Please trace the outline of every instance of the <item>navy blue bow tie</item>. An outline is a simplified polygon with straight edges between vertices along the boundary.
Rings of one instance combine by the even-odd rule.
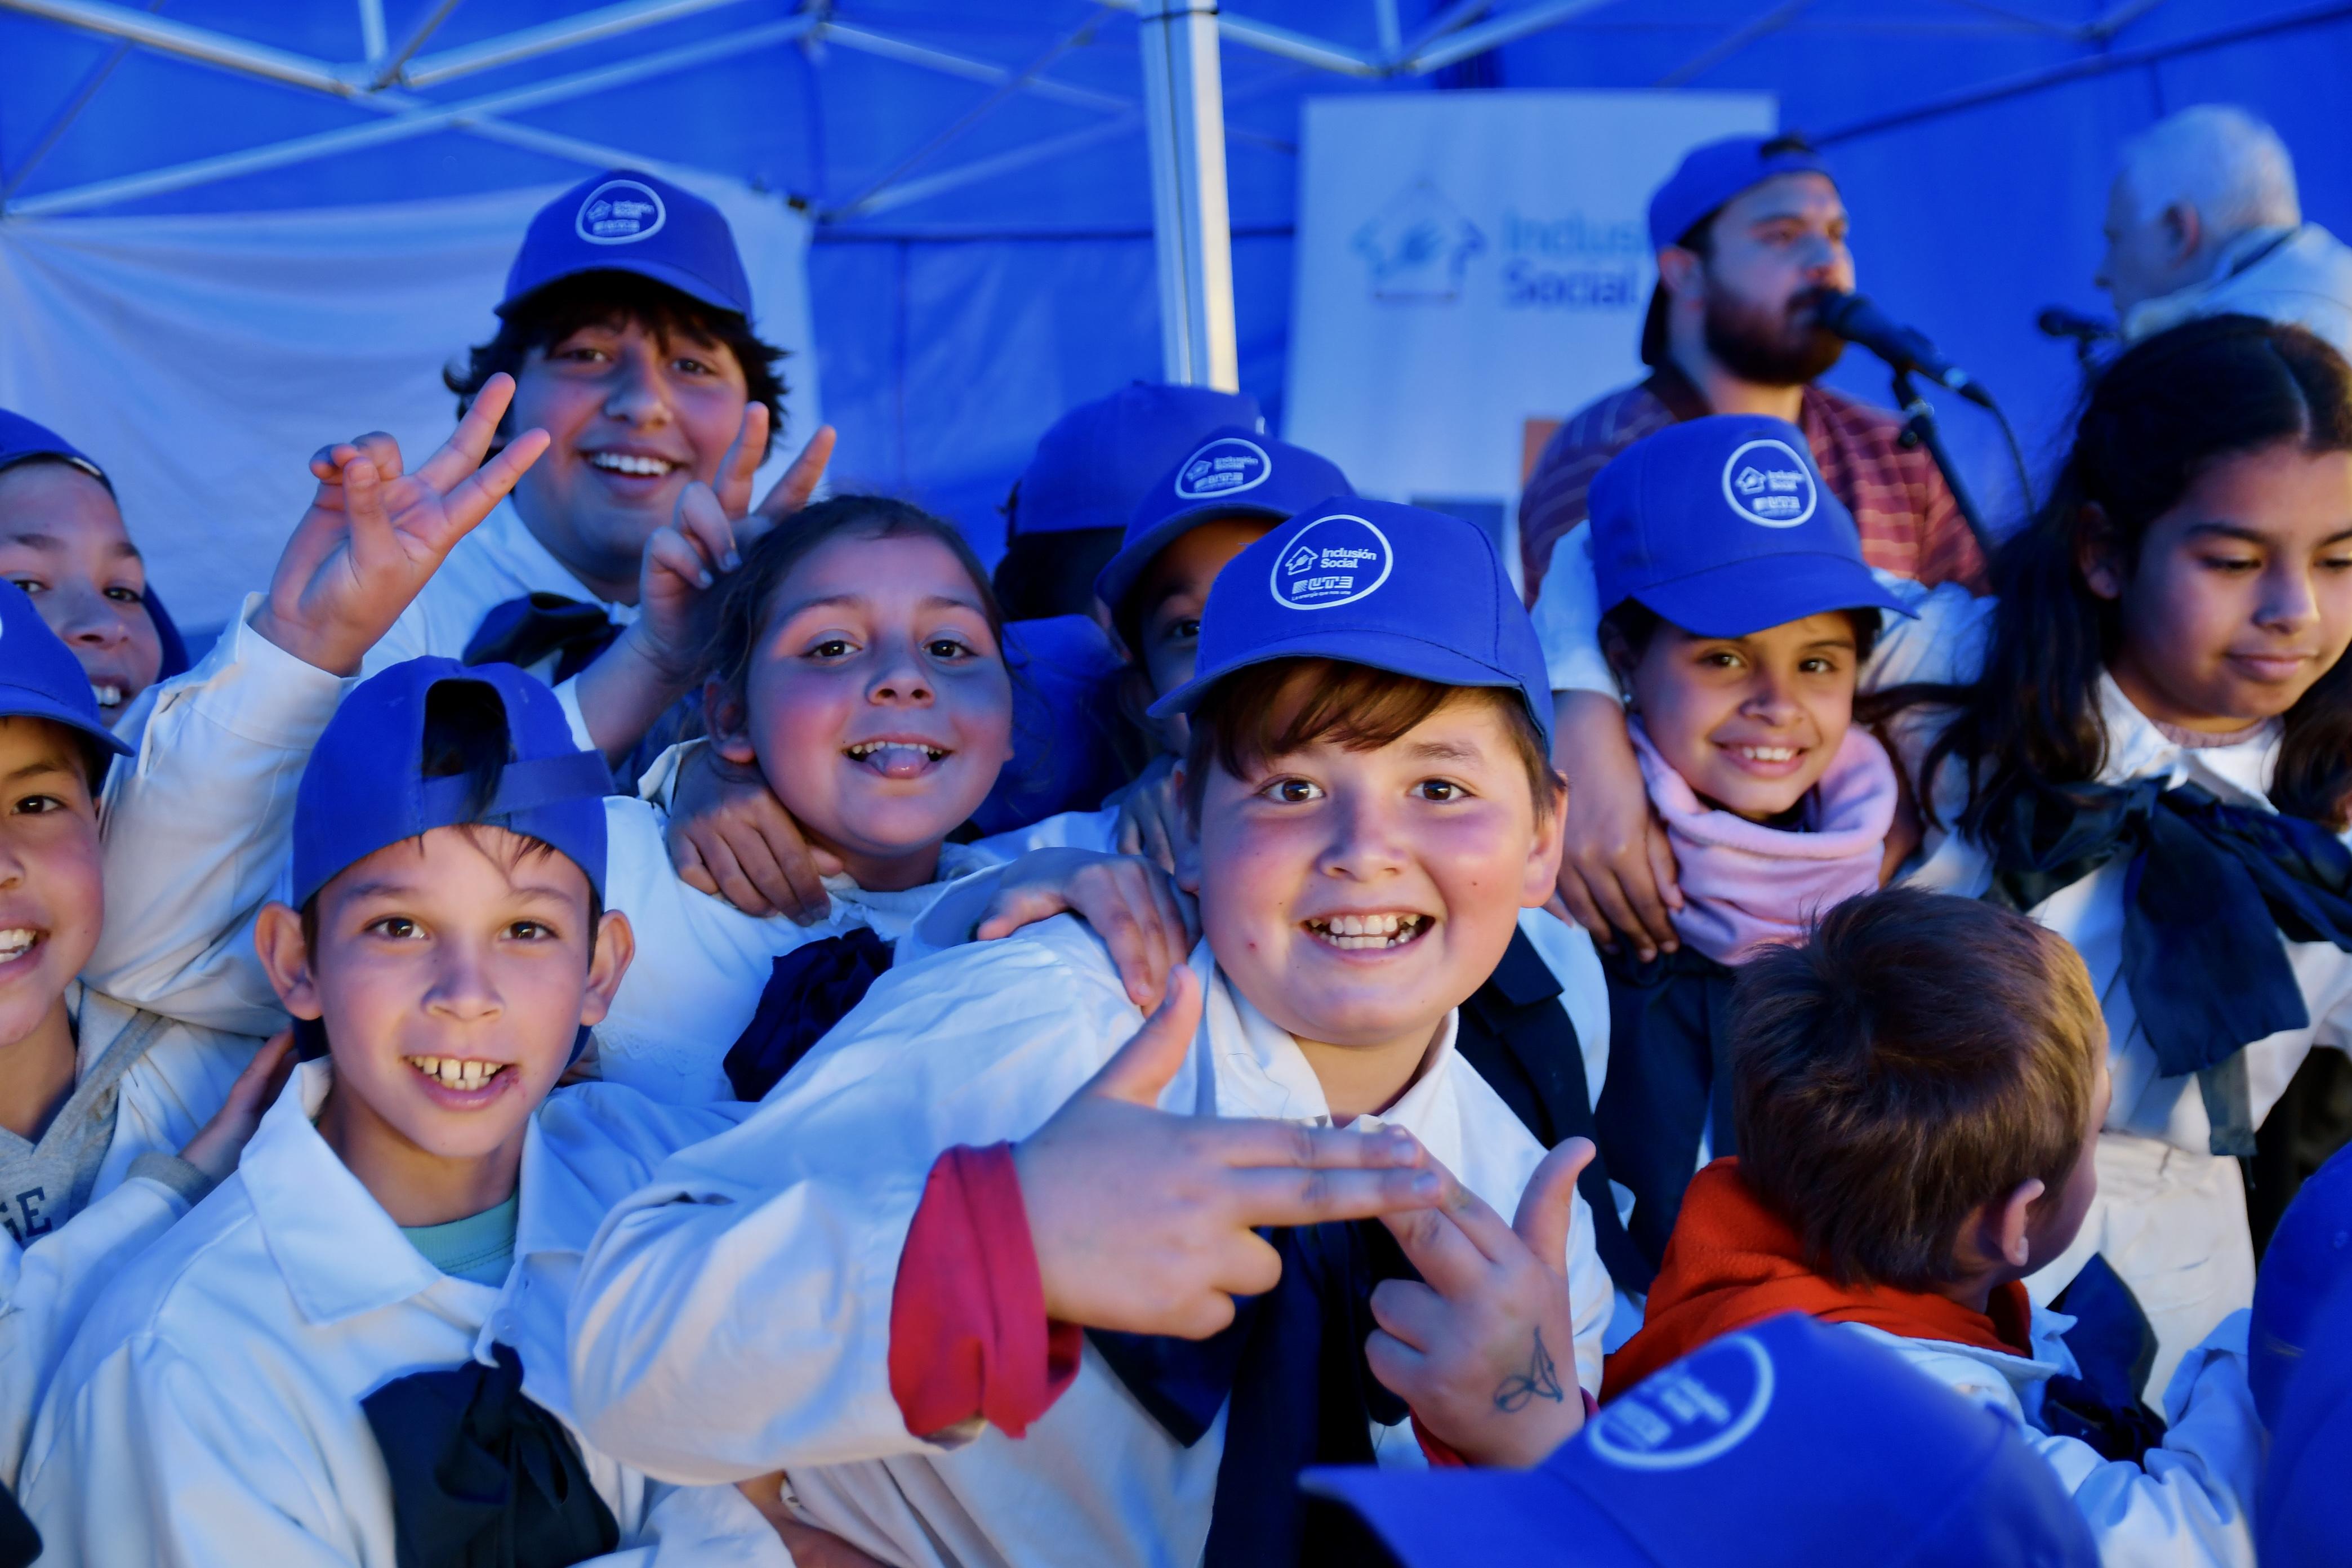
[[[837,936],[809,942],[774,960],[753,1019],[729,1050],[722,1064],[739,1100],[759,1102],[843,1016],[852,1010],[892,963],[893,948],[868,928],[856,927]]]
[[[584,603],[550,593],[533,593],[499,604],[486,614],[465,647],[461,662],[468,666],[503,662],[528,670],[553,655],[553,669],[544,677],[553,686],[583,670],[614,641],[621,630],[601,605]]]

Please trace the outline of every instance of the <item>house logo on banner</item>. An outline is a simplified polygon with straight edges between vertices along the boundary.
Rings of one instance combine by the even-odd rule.
[[[618,178],[597,186],[583,202],[574,226],[579,237],[591,243],[607,245],[634,243],[658,233],[666,222],[666,209],[657,193],[638,181]]]
[[[1387,581],[1393,564],[1393,552],[1384,534],[1365,518],[1341,513],[1320,518],[1295,535],[1293,547],[1276,563],[1269,587],[1276,603],[1295,610],[1321,610],[1351,604],[1367,597]]]
[[[1355,231],[1350,247],[1367,264],[1372,298],[1384,302],[1450,303],[1460,298],[1469,261],[1486,248],[1486,236],[1425,177],[1407,186]]]

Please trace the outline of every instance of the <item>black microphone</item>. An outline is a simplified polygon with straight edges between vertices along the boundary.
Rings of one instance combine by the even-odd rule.
[[[2041,332],[2053,338],[2073,338],[2084,344],[2116,337],[2118,330],[2115,324],[2060,306],[2052,306],[2040,311],[2035,321]]]
[[[1864,296],[1825,289],[1817,295],[1816,319],[1831,331],[1874,353],[1897,371],[1917,374],[1988,409],[1993,399],[1969,374],[1942,356],[1925,334],[1897,322]]]

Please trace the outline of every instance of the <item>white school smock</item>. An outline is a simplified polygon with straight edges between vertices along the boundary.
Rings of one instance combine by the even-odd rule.
[[[1034,850],[1047,848],[1076,848],[1107,855],[1121,854],[1117,842],[1120,809],[1117,803],[1090,811],[1073,811],[1057,814],[1016,829],[980,838],[966,847],[992,863],[1006,863]]]
[[[485,616],[499,605],[534,593],[546,593],[600,607],[615,625],[625,626],[638,616],[636,606],[606,600],[584,584],[529,531],[509,495],[499,501],[483,521],[458,542],[414,601],[363,660],[363,676],[417,657],[433,656],[460,659]]]
[[[899,1258],[931,1165],[951,1145],[987,1145],[1033,1133],[1142,1026],[1100,941],[1067,915],[890,972],[743,1126],[672,1158],[609,1218],[584,1266],[572,1315],[572,1394],[583,1425],[601,1446],[672,1480],[721,1481],[782,1468],[803,1516],[889,1562],[929,1567],[1053,1563],[1194,1568],[1207,1536],[1224,1416],[1190,1450],[1166,1436],[1090,1348],[1061,1399],[1017,1441],[992,1428],[953,1449],[909,1436],[887,1383],[889,1314]],[[1160,1104],[1172,1111],[1322,1122],[1329,1116],[1319,1083],[1296,1043],[1231,987],[1202,943],[1190,960],[1205,990],[1202,1027]],[[1407,1127],[1466,1184],[1507,1216],[1544,1152],[1492,1090],[1454,1055],[1451,1016],[1421,1077],[1378,1121]],[[1612,1291],[1580,1196],[1569,1247],[1579,1384],[1596,1390]],[[1606,1057],[1605,994],[1589,944],[1562,926],[1556,948],[1590,964],[1562,977],[1588,1054]]]
[[[736,1099],[723,1068],[725,1055],[752,1019],[776,959],[803,946],[863,926],[895,945],[943,887],[984,863],[965,846],[943,845],[936,880],[899,892],[866,890],[846,876],[827,877],[828,912],[815,923],[803,927],[782,915],[754,917],[682,881],[672,868],[665,839],[667,819],[651,801],[614,796],[605,800],[607,828],[606,905],[628,915],[637,953],[606,1017],[593,1030],[594,1068],[605,1081],[627,1085],[657,1100],[685,1105]]]
[[[2080,1374],[2072,1353],[2060,1337],[2074,1320],[2036,1306],[2031,1327],[2032,1356],[2021,1356],[1959,1343],[1908,1339],[1856,1322],[1838,1326],[1883,1344],[1934,1380],[2017,1421],[2026,1441],[2052,1465],[2090,1526],[2104,1568],[2254,1567],[2252,1510],[2266,1444],[2246,1384],[2247,1314],[2241,1311],[2209,1337],[2169,1382],[2162,1403],[2168,1427],[2161,1446],[2149,1450],[2142,1463],[2108,1460],[2079,1439],[2052,1435],[2042,1425],[2042,1398],[2050,1378]]]
[[[425,1260],[311,1126],[331,1081],[328,1062],[306,1063],[270,1109],[235,1175],[104,1291],[67,1354],[37,1422],[18,1493],[47,1542],[46,1565],[395,1565],[391,1483],[360,1400],[383,1384],[412,1373],[490,1360],[493,1342],[520,1342],[528,1394],[559,1417],[568,1415],[561,1357],[531,1326],[560,1321],[582,1248],[609,1205],[670,1149],[722,1123],[724,1111],[659,1107],[603,1085],[558,1091],[530,1120],[522,1159],[515,1267],[499,1289],[444,1276]],[[787,1568],[791,1560],[772,1530],[734,1488],[669,1489],[583,1445],[588,1474],[618,1524],[625,1550],[593,1561],[617,1568],[687,1563]]]

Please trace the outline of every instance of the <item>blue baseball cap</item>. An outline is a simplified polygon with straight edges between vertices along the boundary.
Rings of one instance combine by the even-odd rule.
[[[1549,685],[1538,637],[1490,536],[1475,523],[1427,510],[1341,494],[1311,506],[1242,551],[1216,578],[1204,609],[1194,678],[1151,705],[1153,719],[1191,710],[1220,679],[1244,667],[1278,659],[1317,657],[1360,664],[1449,686],[1517,688],[1549,750],[1553,729]]]
[[[2027,1444],[2015,1420],[1963,1398],[1853,1331],[1790,1312],[1714,1341],[1606,1405],[1577,1436],[1533,1470],[1311,1469],[1301,1484],[1355,1510],[1409,1568],[1499,1563],[1589,1568],[1983,1568],[1987,1564],[2091,1568],[2099,1557],[2086,1523],[2054,1469]]]
[[[2310,1318],[2310,1344],[2326,1347],[2327,1353],[2314,1356],[2285,1386],[2274,1415],[2264,1416],[2269,1436],[2268,1457],[2256,1496],[2256,1560],[2265,1568],[2336,1568],[2352,1560],[2352,1510],[2344,1506],[2346,1476],[2352,1475],[2352,1280],[2339,1279],[2336,1289],[2315,1304]]]
[[[1600,605],[1604,613],[1633,598],[1682,629],[1702,637],[1738,637],[1831,610],[1870,608],[1914,614],[1870,574],[1852,514],[1822,479],[1803,434],[1785,421],[1753,415],[1722,415],[1672,425],[1633,443],[1602,468],[1591,484],[1588,506]]]
[[[1654,250],[1675,245],[1696,225],[1738,195],[1769,179],[1788,174],[1811,173],[1836,181],[1824,157],[1795,138],[1778,132],[1773,135],[1738,135],[1692,148],[1667,181],[1653,194],[1648,211],[1648,226]]]
[[[102,719],[87,673],[71,651],[40,616],[28,595],[12,583],[0,580],[0,717],[27,717],[47,721],[75,730],[113,753],[129,755],[133,749],[111,732]]]
[[[376,851],[439,827],[479,821],[542,841],[577,863],[601,900],[607,863],[604,796],[611,791],[610,773],[600,755],[575,747],[562,704],[544,683],[509,664],[463,665],[446,658],[419,658],[392,667],[362,683],[347,696],[316,743],[298,789],[293,833],[293,904],[303,905],[336,875]],[[436,688],[452,683],[488,686],[506,712],[509,757],[492,800],[480,813],[469,812],[465,777],[425,777],[423,750],[428,696]]]
[[[1212,432],[1157,480],[1133,510],[1119,551],[1097,578],[1096,595],[1115,611],[1161,550],[1195,526],[1213,518],[1242,517],[1280,521],[1328,497],[1353,495],[1352,487],[1337,465],[1311,452],[1244,427],[1227,426]]]
[[[1255,432],[1263,421],[1255,397],[1205,387],[1137,381],[1108,396],[1073,408],[1045,431],[1019,482],[1009,529],[1015,535],[1126,527],[1142,497],[1177,460],[1219,427],[1236,426]]]
[[[2352,1148],[2340,1151],[2304,1183],[2280,1219],[2265,1249],[2255,1289],[2250,1329],[2248,1380],[2256,1408],[2266,1425],[2275,1425],[2287,1387],[2314,1346],[2341,1354],[2344,1342],[2315,1338],[2316,1315],[2332,1294],[2352,1277]]]
[[[628,169],[613,169],[583,181],[541,208],[532,219],[509,273],[504,297],[496,309],[502,317],[536,290],[562,279],[594,271],[625,271],[648,278],[710,306],[748,318],[752,314],[751,289],[728,221],[715,205],[653,174]]]
[[[0,408],[0,470],[39,458],[63,461],[86,472],[111,490],[111,482],[97,463],[50,429],[21,415]]]

